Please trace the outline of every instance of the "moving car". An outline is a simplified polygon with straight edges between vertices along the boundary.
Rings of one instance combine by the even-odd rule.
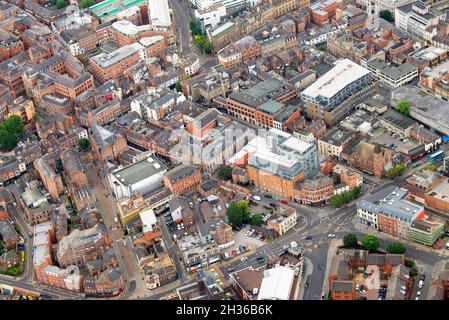
[[[324,270],[324,266],[322,264],[318,264],[318,269],[322,270],[323,268]]]

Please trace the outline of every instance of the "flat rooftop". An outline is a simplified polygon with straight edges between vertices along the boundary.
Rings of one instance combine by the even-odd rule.
[[[124,168],[113,171],[113,175],[124,185],[128,186],[136,183],[154,175],[163,172],[167,169],[161,162],[152,157],[148,157],[148,158],[132,164]]]
[[[137,42],[130,45],[123,46],[116,50],[110,53],[101,53],[91,58],[97,65],[104,69],[105,69],[111,66],[128,57],[137,53],[145,47],[143,45]]]
[[[128,9],[134,6],[136,6],[144,2],[146,0],[106,0],[89,7],[89,9],[92,10],[94,15],[102,21],[108,21],[114,19],[119,13]]]
[[[335,66],[302,92],[303,95],[309,96],[314,98],[321,96],[328,98],[331,98],[342,90],[351,83],[369,74],[369,70],[355,63],[348,59],[343,59],[335,62]]]

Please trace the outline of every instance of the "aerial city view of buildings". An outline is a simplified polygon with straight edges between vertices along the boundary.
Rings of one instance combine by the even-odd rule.
[[[0,0],[0,297],[4,300],[36,299],[257,300],[449,300],[449,77],[449,0],[9,0]]]

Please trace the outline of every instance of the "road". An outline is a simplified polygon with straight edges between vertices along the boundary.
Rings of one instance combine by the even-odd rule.
[[[176,29],[178,42],[180,50],[184,57],[190,53],[190,33],[189,26],[190,18],[188,13],[191,8],[187,9],[186,5],[178,0],[169,0],[170,5],[174,12]]]
[[[101,166],[93,163],[86,164],[86,169],[95,195],[97,200],[96,205],[103,218],[104,223],[109,231],[112,241],[112,245],[116,253],[120,268],[128,284],[133,281],[136,281],[141,278],[135,276],[140,274],[140,270],[137,267],[133,250],[130,245],[125,246],[123,242],[124,238],[124,232],[120,224],[115,222],[114,218],[117,217],[118,209],[115,204],[116,202],[111,195],[112,193],[108,185],[104,180],[104,175],[101,170],[97,169]],[[126,289],[125,294],[130,294]]]

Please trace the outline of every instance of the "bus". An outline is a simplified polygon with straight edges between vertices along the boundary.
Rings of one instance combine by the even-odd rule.
[[[440,150],[428,156],[428,160],[433,163],[434,163],[440,160],[444,159],[445,155],[444,151]]]

